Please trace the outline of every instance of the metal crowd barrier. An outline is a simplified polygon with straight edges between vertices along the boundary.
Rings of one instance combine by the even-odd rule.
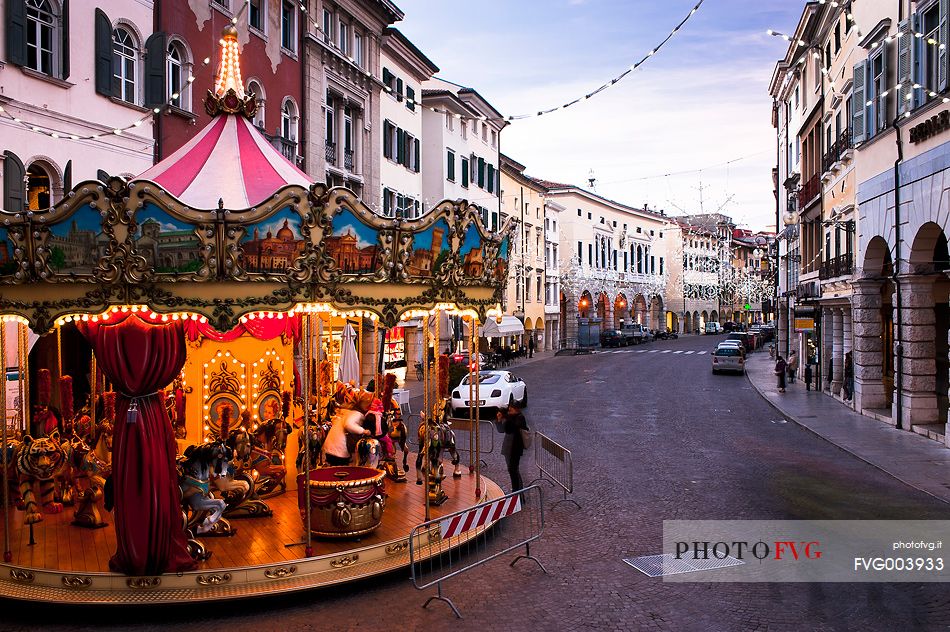
[[[451,417],[447,419],[451,424],[451,428],[456,434],[456,449],[460,452],[469,453],[469,438],[460,433],[471,433],[473,428],[469,419]],[[495,424],[488,420],[477,420],[480,427],[480,454],[487,454],[494,453],[496,428]],[[412,448],[418,449],[418,429],[422,417],[416,413],[403,418],[407,420],[408,442]],[[489,467],[485,461],[481,460],[482,467]]]
[[[530,552],[530,544],[542,536],[544,525],[544,514],[542,489],[535,485],[490,501],[422,523],[412,529],[409,539],[411,578],[416,589],[423,590],[436,586],[437,594],[429,597],[421,607],[425,608],[433,601],[444,601],[459,619],[463,617],[453,601],[442,594],[442,582],[500,556],[524,546],[524,552],[518,554],[510,563],[510,567],[522,559],[534,560],[546,575],[544,565]]]
[[[568,493],[573,494],[573,460],[571,451],[539,431],[535,431],[534,444],[534,454],[535,462],[539,470],[539,475],[532,483],[545,481],[562,488],[563,492],[563,498],[554,503],[553,507],[563,502],[569,502],[580,508],[580,504],[572,498],[568,498]]]

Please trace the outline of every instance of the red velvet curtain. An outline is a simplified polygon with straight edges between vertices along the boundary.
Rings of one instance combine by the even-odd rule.
[[[282,336],[297,342],[300,338],[300,318],[296,315],[283,315],[283,317],[269,317],[248,319],[226,332],[219,332],[208,323],[189,319],[184,321],[184,330],[189,340],[194,341],[202,337],[218,342],[230,342],[245,334],[260,340],[269,340]]]
[[[76,323],[94,349],[98,364],[117,390],[113,444],[113,466],[114,510],[117,551],[110,561],[110,569],[132,575],[153,575],[194,569],[195,564],[187,550],[187,539],[182,523],[182,512],[175,460],[176,448],[172,427],[157,392],[169,384],[180,372],[186,359],[185,335],[181,321],[153,324],[144,322],[135,314],[112,314],[108,321]],[[132,401],[137,405],[138,414],[127,414]]]

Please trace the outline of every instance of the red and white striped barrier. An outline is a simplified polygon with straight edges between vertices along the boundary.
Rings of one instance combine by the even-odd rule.
[[[479,528],[490,522],[494,522],[502,518],[521,511],[521,501],[519,495],[514,495],[456,515],[440,522],[440,530],[442,539],[454,537],[473,529]]]

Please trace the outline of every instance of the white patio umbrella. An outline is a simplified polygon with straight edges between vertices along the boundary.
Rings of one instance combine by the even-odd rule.
[[[338,377],[341,382],[352,382],[357,385],[360,381],[360,367],[355,344],[356,332],[350,323],[346,323],[342,333],[342,342]]]

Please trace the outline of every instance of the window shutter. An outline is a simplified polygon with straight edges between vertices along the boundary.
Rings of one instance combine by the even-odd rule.
[[[390,190],[387,188],[383,188],[383,214],[388,216],[391,210],[389,192]]]
[[[421,159],[421,147],[419,139],[414,139],[414,152],[415,158],[413,171],[417,173],[421,172],[420,171]]]
[[[477,159],[476,154],[472,153],[469,160],[470,170],[470,181],[475,183],[477,174],[476,175],[477,167]]]
[[[10,151],[4,151],[4,174],[3,197],[3,210],[10,213],[22,213],[25,209],[25,199],[24,182],[25,170],[23,164],[16,154]]]
[[[72,188],[72,162],[70,159],[66,164],[64,169],[63,176],[63,183],[64,191],[69,192]]]
[[[145,106],[150,108],[164,104],[165,100],[171,98],[171,94],[166,95],[166,62],[167,40],[166,34],[162,32],[156,32],[147,39],[145,45],[145,83],[144,87],[145,95]]]
[[[853,72],[853,85],[852,89],[853,95],[852,134],[852,139],[855,144],[866,141],[866,121],[868,108],[866,104],[867,100],[866,72],[867,68],[867,61],[862,61],[855,64]]]
[[[478,167],[477,171],[478,177],[477,183],[480,188],[485,188],[485,160],[479,156],[478,161]]]
[[[400,78],[396,78],[396,92],[398,101],[403,101],[403,80]]]
[[[888,90],[888,86],[892,85],[889,80],[888,63],[888,57],[890,53],[890,45],[886,42],[882,42],[880,47],[881,51],[880,55],[882,68],[881,79],[883,85],[876,87],[875,94],[879,95]],[[889,103],[891,94],[889,91],[886,97],[878,100],[877,119],[877,125],[876,130],[879,132],[887,128],[888,122]]]
[[[941,92],[948,88],[948,63],[950,63],[950,58],[947,53],[947,47],[950,46],[950,28],[948,28],[948,19],[950,19],[950,0],[940,0],[939,5],[939,15],[938,38],[941,45],[938,50],[937,60],[938,64],[938,86],[937,90]]]
[[[415,92],[412,87],[406,86],[407,107],[410,111],[415,109]]]
[[[61,34],[61,71],[60,75],[63,80],[68,79],[70,72],[70,59],[69,36],[69,0],[63,0],[62,5]]]
[[[385,120],[383,127],[383,153],[385,158],[392,158],[391,130],[392,126],[388,120]]]
[[[9,63],[22,66],[26,64],[26,15],[25,0],[7,0],[6,5],[6,56]]]
[[[489,164],[487,166],[487,189],[489,193],[492,193],[494,189],[494,169],[493,165]]]
[[[403,165],[405,164],[405,156],[404,152],[405,142],[405,135],[404,131],[400,127],[397,131],[397,160],[398,164]]]
[[[897,71],[899,87],[897,93],[897,115],[899,116],[913,109],[912,64],[912,52],[916,41],[911,32],[911,23],[909,19],[905,19],[898,25],[898,48]]]
[[[95,87],[97,93],[106,96],[113,96],[112,37],[112,26],[108,16],[98,7],[95,11]]]

